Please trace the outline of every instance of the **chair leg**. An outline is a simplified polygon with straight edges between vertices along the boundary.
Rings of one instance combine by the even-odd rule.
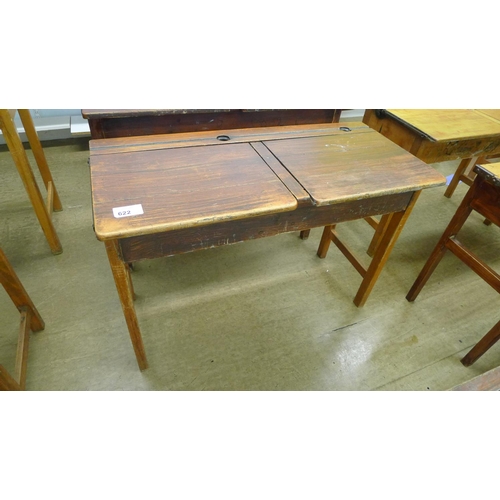
[[[467,367],[471,365],[488,350],[500,339],[500,320],[469,352],[461,361],[463,365]]]
[[[472,211],[470,203],[474,197],[476,189],[473,185],[467,193],[434,249],[408,293],[406,299],[411,302],[414,301],[441,260],[447,250],[446,243],[449,239],[457,234],[469,216]]]

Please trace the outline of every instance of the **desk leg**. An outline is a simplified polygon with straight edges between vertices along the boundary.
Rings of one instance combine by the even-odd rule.
[[[148,364],[135,310],[134,303],[134,293],[131,284],[130,272],[126,263],[121,258],[118,240],[105,241],[105,245],[115,283],[122,307],[137,361],[140,369],[144,370],[148,368]]]
[[[452,179],[445,192],[444,196],[450,198],[458,185],[460,180],[463,180],[462,177],[468,177],[478,159],[478,156],[472,158],[468,158],[461,161]]]
[[[378,244],[371,262],[364,277],[360,287],[354,299],[355,306],[361,307],[364,305],[384,266],[416,202],[419,196],[421,191],[417,191],[413,195],[407,207],[404,211],[391,214],[390,218],[385,225],[385,229]]]

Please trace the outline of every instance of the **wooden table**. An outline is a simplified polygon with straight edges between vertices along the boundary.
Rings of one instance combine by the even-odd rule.
[[[379,214],[394,214],[376,249],[356,297],[357,305],[362,305],[370,293],[417,198],[422,189],[444,184],[446,179],[430,167],[361,123],[313,125],[230,130],[223,133],[205,132],[96,140],[90,140],[90,161],[94,222],[97,238],[104,242],[139,367],[145,370],[147,361],[133,302],[133,290],[128,263],[235,243],[241,241],[368,217]]]
[[[478,159],[498,155],[500,151],[500,110],[444,109],[389,109],[385,110],[366,110],[363,122],[386,137],[427,163],[433,163],[458,159],[462,160],[445,192],[445,197],[451,197],[460,180],[471,186],[473,176],[472,170]]]
[[[82,109],[82,116],[88,120],[92,139],[124,137],[146,135],[246,128],[338,122],[342,110],[323,110],[279,109],[253,110],[245,109],[99,109]]]

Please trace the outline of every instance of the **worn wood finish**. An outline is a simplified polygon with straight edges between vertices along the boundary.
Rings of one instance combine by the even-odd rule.
[[[278,235],[287,232],[299,231],[308,227],[322,227],[329,224],[359,219],[371,214],[377,214],[403,210],[407,207],[411,197],[411,193],[402,193],[359,201],[355,200],[347,203],[317,207],[311,205],[298,208],[292,211],[245,219],[221,222],[208,225],[158,233],[135,236],[119,239],[123,257],[126,262],[134,262],[146,259],[168,256],[237,243],[248,240]]]
[[[88,120],[92,139],[124,137],[147,135],[220,130],[226,130],[230,129],[325,123],[331,123],[339,120],[341,110],[302,110],[298,109],[278,110],[181,110],[177,109],[153,110],[120,110],[82,110],[82,116]]]
[[[367,110],[362,121],[408,151],[412,149],[416,141],[422,141],[410,152],[427,163],[432,163],[476,156],[489,156],[500,152],[500,124],[493,119],[474,110],[383,110],[383,116],[377,117],[376,110]]]
[[[7,145],[31,202],[37,217],[53,254],[58,254],[62,252],[62,247],[51,218],[51,214],[43,198],[30,165],[29,160],[10,113],[6,110],[0,110],[0,126]]]
[[[97,237],[104,241],[134,348],[141,370],[147,366],[138,323],[133,304],[133,292],[127,263],[235,243],[241,241],[384,214],[395,213],[380,240],[371,263],[364,276],[354,303],[363,305],[371,291],[406,219],[421,189],[444,184],[444,177],[363,124],[342,125],[330,125],[225,131],[226,141],[217,140],[217,133],[198,133],[99,140],[90,142],[90,156],[94,225]],[[145,213],[133,217],[115,218],[111,209],[141,203]]]
[[[468,184],[472,183],[471,173],[478,157],[486,158],[497,156],[500,152],[500,110],[435,110],[366,110],[363,120],[368,125],[427,163],[431,163],[459,159],[463,160],[458,167],[450,184],[445,191],[445,196],[450,198],[460,180]]]
[[[489,266],[474,253],[465,247],[456,237],[473,210],[480,214],[496,225],[500,227],[500,164],[489,164],[482,166],[478,165],[474,169],[477,175],[471,187],[465,196],[448,226],[441,237],[411,288],[406,297],[408,301],[414,301],[438,265],[445,253],[449,250],[500,294],[500,275]],[[499,324],[497,324],[483,338],[462,360],[464,366],[469,366],[489,349],[498,339],[500,335]]]

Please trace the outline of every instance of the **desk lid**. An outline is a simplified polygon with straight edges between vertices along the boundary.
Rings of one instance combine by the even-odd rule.
[[[262,159],[248,143],[165,149],[153,149],[105,154],[91,154],[91,176],[95,231],[98,238],[103,240],[206,225],[213,223],[293,210],[297,207],[297,200]]]
[[[387,109],[386,112],[398,119],[432,141],[447,141],[471,139],[492,136],[500,136],[500,122],[495,119],[491,114],[491,110],[484,110],[490,112],[490,116],[486,113],[478,112],[481,110],[465,109]]]

